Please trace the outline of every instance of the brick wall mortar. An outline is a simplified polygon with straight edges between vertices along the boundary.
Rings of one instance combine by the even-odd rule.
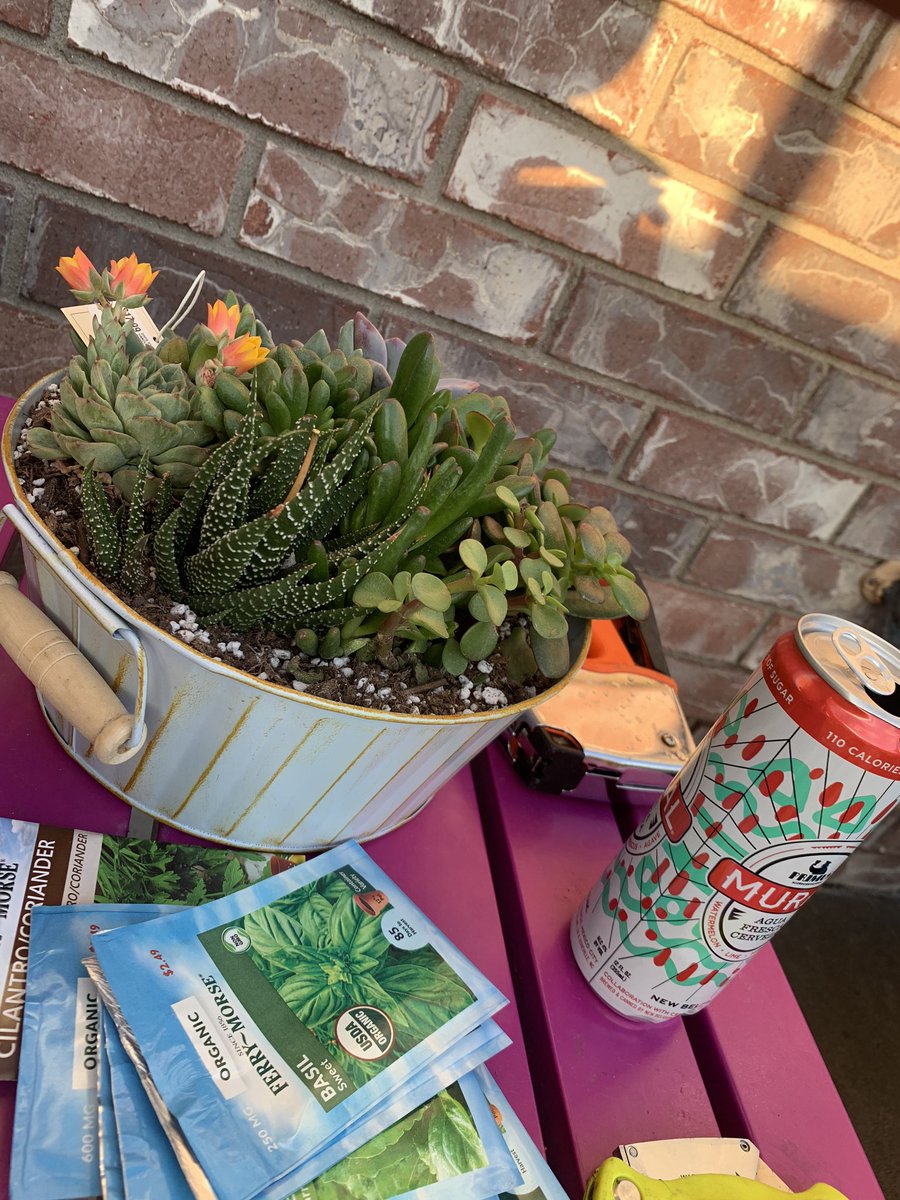
[[[701,18],[674,5],[663,2],[660,10],[671,23],[683,31],[688,37],[695,38],[720,49],[725,53],[790,84],[793,89],[807,94],[836,108],[841,108],[845,92],[854,84],[856,75],[870,58],[890,19],[885,16],[881,18],[856,52],[841,83],[836,87],[830,87],[804,75],[725,31],[705,22]],[[881,118],[864,110],[866,123],[882,132],[892,127]]]
[[[452,113],[438,155],[422,188],[401,179],[392,179],[390,184],[410,188],[418,197],[437,203],[448,165],[455,159],[475,96],[487,90],[582,137],[587,133],[598,145],[617,151],[622,143],[612,132],[589,124],[582,117],[515,85],[493,78],[460,60],[448,58],[394,32],[389,27],[346,8],[338,8],[342,24],[368,35],[376,34],[390,48],[457,79],[464,88],[457,103],[465,106],[466,114],[458,119]],[[668,64],[637,127],[630,152],[658,166],[668,176],[726,200],[740,208],[881,273],[900,280],[900,263],[893,264],[793,214],[781,212],[711,177],[656,152],[643,144],[642,133],[651,125],[664,95],[686,52],[687,47]],[[762,53],[680,9],[662,5],[671,23],[726,53],[830,105],[837,112],[850,109],[854,117],[883,135],[900,141],[900,128],[865,110],[847,103],[832,90],[798,74]],[[246,131],[248,125],[266,129],[273,138],[290,136],[243,117],[226,106],[210,104],[190,92],[178,90],[105,61],[66,43],[62,55],[80,68],[120,83],[123,74],[132,82],[127,86],[205,117],[218,114],[226,126]],[[0,25],[0,37],[36,48],[46,40]],[[309,10],[334,18],[334,8],[321,0],[310,1]],[[879,41],[875,30],[857,56],[868,48],[867,58],[859,63],[861,71]],[[462,207],[468,219],[490,219],[488,215]],[[355,162],[352,169],[382,175],[377,170]],[[517,239],[533,236],[517,228]]]
[[[370,35],[375,33],[385,44],[411,58],[456,78],[464,86],[460,99],[474,105],[474,96],[486,90],[583,137],[586,133],[599,145],[612,150],[621,149],[621,140],[604,128],[588,125],[582,117],[537,96],[523,88],[491,77],[456,59],[450,59],[404,37],[374,20],[340,7],[341,23]],[[737,207],[887,276],[900,280],[900,262],[894,264],[844,240],[794,214],[780,212],[726,184],[648,148],[637,136],[630,152],[659,167],[665,175],[733,203]],[[244,117],[226,106],[208,103],[190,92],[178,90],[122,68],[65,43],[61,56],[81,69],[121,83],[124,74],[130,88],[208,119],[215,114],[223,125],[246,132],[248,126],[264,129],[272,140],[290,136]],[[802,76],[682,10],[663,5],[672,15],[672,22],[736,58],[760,69],[840,111],[832,90]],[[455,121],[453,113],[438,156],[423,187],[392,177],[390,184],[433,203],[454,204],[439,195],[447,165],[455,159],[467,119]],[[850,104],[854,117],[886,136],[900,140],[900,130],[884,120]],[[0,25],[0,37],[38,50],[46,40]],[[650,126],[666,90],[656,87],[638,129]],[[532,238],[544,248],[557,245],[519,228],[515,230],[517,241]],[[461,205],[454,207],[472,221],[498,220]],[[310,11],[334,17],[332,6],[321,1],[309,4]],[[668,65],[664,77],[667,82],[676,74],[684,52]],[[353,162],[353,169],[384,178],[376,168]],[[585,254],[584,259],[591,264],[608,265]],[[500,229],[508,224],[500,219]]]
[[[835,100],[847,101],[850,92],[861,77],[877,49],[891,23],[891,19],[886,13],[880,13],[868,35],[862,42],[848,68],[842,81],[832,91]],[[854,111],[865,111],[854,105]]]
[[[237,174],[222,232],[220,237],[236,240],[243,222],[245,212],[268,140],[265,131],[260,129],[250,132]]]

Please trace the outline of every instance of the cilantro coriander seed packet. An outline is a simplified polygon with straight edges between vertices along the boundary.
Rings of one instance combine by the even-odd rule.
[[[184,1167],[197,1161],[205,1178],[194,1194],[212,1193],[221,1200],[276,1199],[312,1180],[322,1167],[310,1168],[317,1153],[371,1113],[385,1112],[385,1126],[398,1118],[388,1102],[432,1072],[440,1057],[505,1003],[504,997],[439,931],[356,844],[348,842],[303,865],[211,903],[138,928],[102,933],[94,941],[99,983],[132,1059],[147,1065],[145,1083]],[[342,1157],[356,1147],[342,1144]]]
[[[98,1151],[98,1102],[97,1073],[100,1049],[100,998],[82,963],[98,931],[146,921],[177,909],[174,905],[101,905],[85,906],[35,906],[31,913],[31,928],[10,1175],[11,1200],[75,1200],[100,1194],[101,1184]]]

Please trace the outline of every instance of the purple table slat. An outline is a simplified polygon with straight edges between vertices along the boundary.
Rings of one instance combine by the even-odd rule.
[[[706,1046],[703,1062],[709,1086],[716,1075],[731,1082],[730,1102],[722,1105],[723,1133],[749,1137],[758,1147],[764,1160],[792,1188],[800,1190],[819,1180],[827,1182],[853,1200],[884,1200],[883,1194],[772,947],[765,947],[710,1007],[689,1020],[701,1029],[695,1042]],[[826,976],[832,965],[823,963]]]
[[[629,1022],[613,1013],[591,991],[575,963],[569,943],[569,921],[574,910],[622,843],[612,810],[604,803],[536,793],[523,785],[496,743],[476,763],[476,781],[483,804],[486,838],[503,907],[508,949],[517,985],[519,1012],[534,1065],[539,1112],[551,1164],[571,1197],[581,1196],[586,1176],[622,1142],[692,1136],[718,1136],[719,1130],[691,1047],[680,1021],[656,1027]]]
[[[471,772],[466,768],[450,781],[421,813],[401,828],[365,845],[374,859],[511,1001],[495,1018],[514,1043],[489,1061],[488,1067],[538,1146],[543,1143],[522,1030],[515,1003],[515,996]]]

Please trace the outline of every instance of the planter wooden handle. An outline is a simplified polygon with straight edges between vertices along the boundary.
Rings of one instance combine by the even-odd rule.
[[[91,753],[103,763],[112,764],[126,761],[140,749],[144,739],[131,749],[122,749],[132,732],[133,719],[104,679],[78,649],[53,623],[48,617],[19,591],[16,579],[8,573],[0,572],[0,643],[20,670],[28,677],[45,699],[91,743]]]

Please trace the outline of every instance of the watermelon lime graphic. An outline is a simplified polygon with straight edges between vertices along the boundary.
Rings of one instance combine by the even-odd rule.
[[[900,792],[900,720],[849,703],[804,656],[793,634],[780,640],[614,860],[574,916],[571,940],[578,964],[598,995],[626,1016],[657,1022],[703,1009],[748,960],[800,908],[894,806]]]

